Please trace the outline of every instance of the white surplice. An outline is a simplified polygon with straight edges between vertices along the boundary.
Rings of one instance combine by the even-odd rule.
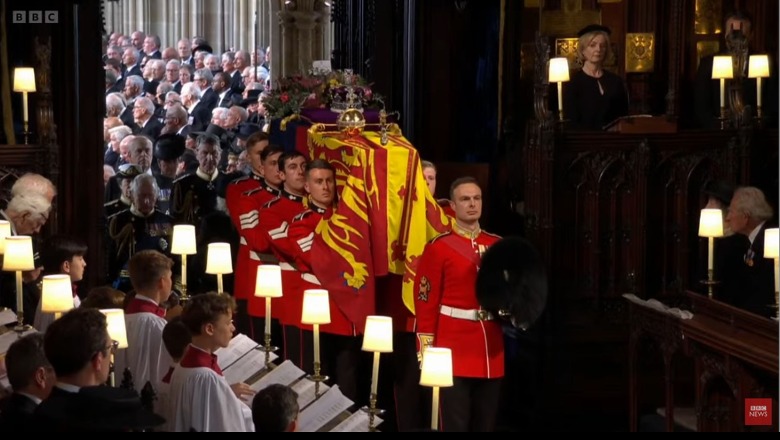
[[[231,389],[225,378],[210,368],[204,367],[188,368],[177,366],[172,375],[168,400],[170,420],[168,424],[171,431],[178,432],[188,432],[193,429],[199,432],[254,432],[250,408],[238,399]]]
[[[128,343],[128,348],[118,350],[115,359],[116,383],[121,384],[125,368],[129,368],[133,378],[134,389],[140,393],[148,380],[156,391],[173,361],[164,346],[162,338],[162,333],[167,321],[163,318],[153,313],[143,312],[139,313],[125,314],[125,320]]]

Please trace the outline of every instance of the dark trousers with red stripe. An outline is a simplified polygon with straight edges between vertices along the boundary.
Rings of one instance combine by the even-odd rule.
[[[440,399],[441,429],[446,432],[490,432],[494,431],[497,419],[502,379],[492,379],[453,377],[453,387],[440,388]]]

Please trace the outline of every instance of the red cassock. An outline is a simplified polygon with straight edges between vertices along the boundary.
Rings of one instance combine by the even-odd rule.
[[[482,253],[490,246],[499,240],[498,236],[481,231],[471,234],[467,232],[453,230],[436,237],[426,247],[418,265],[415,283],[415,305],[417,329],[418,351],[424,346],[444,347],[452,349],[453,375],[459,377],[486,378],[498,378],[504,376],[504,344],[501,326],[495,318],[479,307],[475,290],[476,279]]]
[[[293,245],[294,266],[298,269],[301,280],[297,285],[298,289],[290,297],[290,307],[294,310],[302,310],[303,292],[308,289],[323,289],[322,285],[312,272],[311,257],[311,249],[316,228],[323,216],[328,215],[324,209],[311,204],[312,209],[307,210],[295,217],[288,230],[288,239]],[[319,326],[321,331],[327,333],[348,336],[356,335],[354,326],[333,300],[333,296],[329,296],[329,303],[331,323]],[[312,326],[298,323],[298,327],[305,330],[312,330]]]
[[[296,310],[291,297],[297,289],[297,285],[300,281],[300,276],[291,263],[294,261],[292,244],[287,238],[287,231],[294,218],[306,209],[303,204],[304,198],[282,191],[280,195],[264,205],[258,214],[257,225],[243,232],[251,252],[255,252],[259,259],[264,262],[269,262],[269,258],[276,259],[282,270],[282,280],[283,296],[274,303],[273,314],[282,324],[289,325],[299,324],[301,316],[301,309]],[[249,299],[248,312],[250,316],[264,317],[265,309],[265,303],[264,298],[256,298],[252,295]]]
[[[257,266],[261,263],[256,253],[251,252],[243,231],[251,229],[258,225],[259,212],[262,206],[279,195],[279,191],[266,185],[265,182],[247,178],[235,182],[228,186],[226,203],[233,223],[240,234],[240,240],[234,282],[234,296],[238,299],[246,300],[253,296],[255,285]],[[242,191],[242,188],[250,187],[254,183],[249,183],[254,181],[255,187]]]

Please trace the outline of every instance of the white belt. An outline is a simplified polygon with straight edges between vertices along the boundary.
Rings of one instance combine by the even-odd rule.
[[[486,321],[494,319],[493,315],[488,311],[480,309],[462,309],[444,305],[440,305],[440,313],[443,315],[458,319],[473,321]]]
[[[279,265],[282,271],[293,271],[297,270],[290,264],[285,262],[280,262]]]
[[[312,284],[321,285],[321,283],[315,275],[311,273],[303,273],[301,277],[302,277],[303,280],[308,282]]]

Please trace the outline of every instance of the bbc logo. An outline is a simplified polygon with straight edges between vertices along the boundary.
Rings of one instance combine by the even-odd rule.
[[[58,11],[12,11],[12,23],[28,23],[39,24],[48,23],[46,24],[54,23],[58,23]]]

